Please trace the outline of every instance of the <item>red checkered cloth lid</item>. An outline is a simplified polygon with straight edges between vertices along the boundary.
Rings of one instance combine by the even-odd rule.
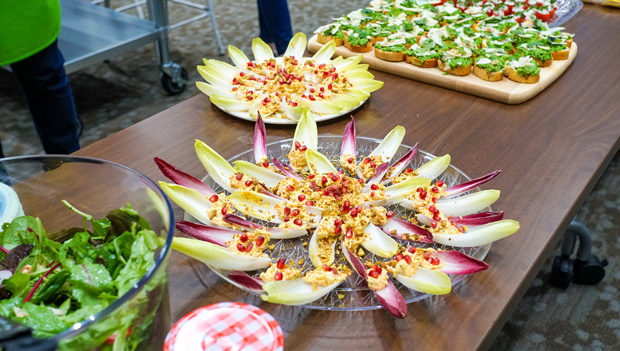
[[[169,332],[166,338],[163,351],[235,351],[239,350],[250,351],[282,351],[284,343],[282,330],[276,320],[268,313],[257,307],[247,304],[226,302],[206,306],[195,310],[185,316],[176,323]]]

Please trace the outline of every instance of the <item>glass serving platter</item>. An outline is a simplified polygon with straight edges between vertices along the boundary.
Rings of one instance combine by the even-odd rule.
[[[351,276],[338,287],[322,298],[302,307],[313,309],[350,311],[378,309],[383,308],[363,279],[353,272]],[[307,249],[307,244],[310,238],[309,234],[301,238],[281,240],[271,239],[270,245],[274,245],[273,249],[265,250],[275,264],[279,258],[286,258],[288,264],[300,269],[304,273],[314,268],[310,260]],[[412,245],[447,250],[457,250],[482,261],[490,250],[491,244],[483,246],[470,248],[460,248],[436,244],[417,244],[395,238],[402,246]],[[318,151],[324,154],[338,166],[342,136],[319,136],[319,142]],[[260,291],[245,288],[228,278],[229,271],[216,268],[203,264],[193,266],[200,281],[208,281],[212,271],[231,284],[252,294],[259,295]],[[285,156],[291,150],[292,138],[268,144],[267,148],[269,159],[277,158],[288,165],[288,160]],[[449,187],[472,179],[451,164],[446,171],[438,178],[445,182]],[[382,140],[357,136],[357,160],[372,152]],[[393,283],[401,293],[407,303],[418,301],[426,298],[431,295],[410,290],[392,278]],[[408,166],[415,169],[436,156],[419,149],[413,160]],[[410,218],[413,212],[398,205],[387,206],[387,210],[394,211],[396,217],[406,216]],[[244,160],[250,162],[254,162],[253,148],[229,159],[228,161]],[[225,191],[208,175],[203,181],[219,193]],[[369,259],[373,261],[387,261],[391,259],[376,257],[368,251],[364,250],[363,262]],[[397,160],[410,150],[410,146],[401,144],[393,159]],[[450,275],[453,286],[464,279],[465,275]],[[337,254],[335,263],[349,266],[341,253]],[[199,222],[193,217],[185,212],[185,221]],[[262,271],[246,272],[257,279]],[[266,225],[271,224],[252,218],[254,222]],[[490,207],[484,211],[491,211]]]
[[[583,6],[582,1],[578,0],[558,0],[558,7],[556,10],[554,17],[550,19],[548,23],[552,27],[558,27],[576,14]]]

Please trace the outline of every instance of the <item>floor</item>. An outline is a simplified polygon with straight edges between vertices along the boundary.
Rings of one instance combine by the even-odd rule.
[[[620,215],[620,156],[616,155],[577,217],[592,230],[594,253],[610,260],[605,279],[594,287],[573,285],[566,290],[550,287],[549,282],[552,259],[547,261],[516,310],[501,332],[490,350],[615,350],[620,343],[620,304],[619,300],[620,276],[615,253],[620,251]],[[184,93],[169,97],[162,89],[152,46],[134,50],[111,60],[70,75],[78,112],[84,121],[84,132],[81,139],[82,147],[91,144],[199,93],[192,82],[200,79],[195,69],[203,57],[227,60],[218,56],[210,22],[202,20],[170,32],[171,58],[188,69],[190,84]],[[18,87],[10,73],[0,69],[0,138],[7,156],[43,153]],[[258,36],[257,4],[252,1],[232,1],[214,0],[216,17],[225,45],[232,44],[249,54],[251,38]],[[346,2],[322,0],[311,1],[289,0],[294,31],[302,31],[309,34],[330,19],[366,5],[367,0],[350,0]],[[173,21],[190,17],[194,12],[175,4],[170,4],[170,16]],[[112,0],[113,8],[122,5],[124,1]],[[559,254],[559,247],[553,255]]]

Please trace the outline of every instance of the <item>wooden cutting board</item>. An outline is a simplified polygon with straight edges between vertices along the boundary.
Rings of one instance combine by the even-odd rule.
[[[523,84],[512,81],[505,77],[500,82],[491,82],[485,81],[472,74],[462,77],[451,75],[443,75],[443,72],[436,68],[422,68],[403,62],[389,62],[376,58],[373,51],[363,54],[362,63],[369,64],[370,68],[376,70],[453,90],[508,104],[519,104],[529,100],[537,95],[558,79],[574,60],[578,51],[577,44],[573,42],[570,49],[569,59],[560,61],[554,61],[552,66],[541,68],[540,79],[537,84]],[[317,34],[308,41],[308,51],[313,53],[319,50],[323,45],[317,41]],[[343,46],[336,48],[335,56],[349,57],[360,54],[351,51]]]

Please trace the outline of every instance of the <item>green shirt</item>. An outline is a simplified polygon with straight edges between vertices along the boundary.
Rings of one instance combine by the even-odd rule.
[[[57,37],[60,31],[60,5],[59,0],[0,0],[0,66],[20,61],[31,56],[52,44]]]

